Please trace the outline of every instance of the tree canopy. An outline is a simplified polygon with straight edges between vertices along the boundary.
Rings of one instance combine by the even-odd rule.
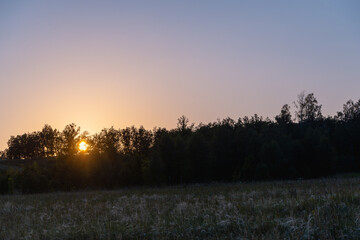
[[[10,159],[55,159],[55,163],[43,166],[31,165],[16,173],[6,172],[0,173],[0,192],[9,192],[9,178],[14,182],[12,185],[24,192],[77,189],[86,187],[99,188],[111,188],[125,186],[148,184],[179,184],[197,182],[224,181],[241,181],[322,177],[338,173],[353,171],[360,171],[360,100],[356,102],[350,100],[345,103],[342,110],[333,117],[323,117],[321,107],[313,93],[307,94],[302,92],[295,103],[294,121],[288,103],[283,106],[274,121],[258,115],[236,119],[227,118],[206,124],[191,125],[188,118],[181,116],[175,129],[155,128],[151,131],[142,127],[136,128],[134,126],[121,129],[107,128],[93,135],[83,132],[74,124],[68,124],[62,132],[46,124],[41,131],[12,136],[8,142],[8,147],[1,155]],[[86,154],[79,151],[78,146],[79,141],[85,141],[90,145]]]

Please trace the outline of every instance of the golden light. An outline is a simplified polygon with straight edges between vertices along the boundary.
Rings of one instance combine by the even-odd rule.
[[[84,152],[85,151],[88,149],[88,145],[85,141],[81,141],[79,144],[79,150]]]

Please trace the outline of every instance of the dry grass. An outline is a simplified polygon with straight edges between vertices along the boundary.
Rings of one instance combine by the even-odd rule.
[[[336,179],[280,182],[197,185],[178,187],[134,189],[117,191],[102,191],[29,195],[18,195],[0,196],[0,239],[360,239],[360,178]]]

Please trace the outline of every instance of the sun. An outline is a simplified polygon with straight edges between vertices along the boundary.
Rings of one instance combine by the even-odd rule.
[[[84,152],[85,151],[88,149],[88,145],[85,141],[81,141],[78,146],[80,151]]]

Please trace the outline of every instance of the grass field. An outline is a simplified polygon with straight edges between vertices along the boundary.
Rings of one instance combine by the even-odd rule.
[[[360,178],[331,179],[277,182],[197,185],[157,188],[144,188],[113,191],[99,191],[29,195],[14,195],[0,196],[0,239],[360,239]]]

